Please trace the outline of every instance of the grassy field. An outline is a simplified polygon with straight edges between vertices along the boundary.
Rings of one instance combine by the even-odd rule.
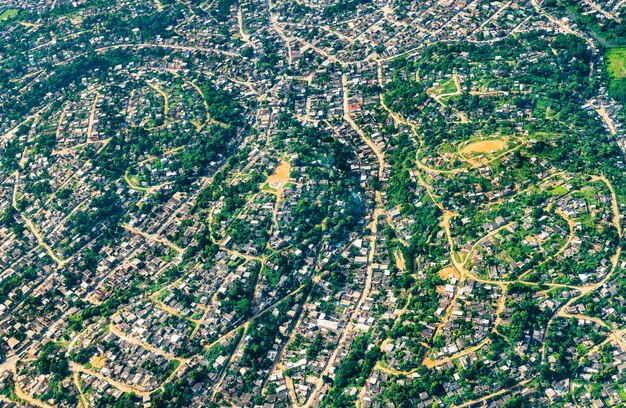
[[[17,16],[18,12],[18,10],[16,9],[7,9],[0,14],[0,21],[3,21],[11,19]]]
[[[615,78],[622,78],[626,77],[626,48],[617,48],[609,51],[607,55],[608,57],[608,69],[611,75]]]
[[[440,95],[453,93],[457,91],[457,88],[455,83],[453,79],[449,79],[444,81],[441,84],[433,90],[436,95]]]
[[[557,186],[548,192],[552,195],[560,196],[564,195],[568,193],[568,191],[565,187],[561,186]]]

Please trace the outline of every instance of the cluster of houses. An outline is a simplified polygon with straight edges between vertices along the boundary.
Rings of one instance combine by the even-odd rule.
[[[345,354],[355,334],[348,328],[354,320],[358,311],[354,310],[359,301],[361,293],[356,289],[345,288],[335,294],[330,283],[322,278],[316,286],[315,300],[304,306],[300,320],[294,329],[294,338],[298,339],[298,344],[288,348],[278,363],[284,369],[269,380],[277,383],[277,391],[287,393],[290,386],[297,399],[303,403],[317,387],[317,379],[324,375],[329,375],[332,379],[335,369],[333,355],[334,347],[340,347]],[[358,239],[351,244],[357,250],[357,254],[351,256],[346,249],[340,256],[339,262],[349,262],[349,269],[352,276],[350,287],[362,288],[366,281],[369,248],[365,240]],[[322,347],[313,360],[307,360],[307,349],[319,333],[322,337],[324,343],[333,347]],[[366,327],[367,319],[363,318],[363,327]],[[288,384],[285,375],[290,379]]]
[[[497,315],[498,303],[503,295],[498,286],[493,286],[469,279],[461,286],[456,278],[452,277],[444,287],[439,307],[434,315],[443,317],[445,313],[449,313],[436,335],[440,335],[444,338],[446,345],[439,350],[435,349],[434,357],[438,359],[447,355],[452,355],[479,342],[489,335],[494,325]]]
[[[140,301],[132,306],[130,309],[125,309],[113,317],[112,321],[116,329],[128,336],[134,338],[170,354],[177,354],[187,339],[192,330],[192,326],[184,319],[178,317],[158,308],[154,303],[146,301]]]
[[[472,271],[480,274],[487,270],[488,279],[507,279],[512,276],[516,276],[521,271],[526,269],[530,258],[537,255],[537,259],[545,259],[558,253],[565,243],[569,233],[565,225],[560,225],[552,215],[545,214],[537,219],[533,218],[528,209],[521,225],[514,222],[507,224],[498,224],[498,218],[505,219],[497,216],[495,223],[497,227],[489,226],[487,230],[495,231],[496,228],[505,227],[499,232],[478,241],[478,250],[472,255]],[[503,248],[503,243],[510,247],[511,241],[515,245],[530,248],[533,252],[526,252],[523,259],[516,259]],[[579,239],[572,237],[572,245],[576,245],[575,240],[579,243]]]
[[[140,391],[151,391],[157,388],[178,363],[162,354],[148,349],[132,340],[126,340],[110,332],[95,338],[89,337],[79,340],[81,347],[95,346],[96,351],[91,361],[91,367],[93,371]]]
[[[614,0],[590,0],[581,2],[581,14],[590,15],[602,23],[606,23],[610,20],[614,20],[621,21],[621,17],[624,13],[623,4]]]
[[[253,405],[253,398],[261,394],[273,376],[277,366],[276,362],[289,339],[289,334],[295,319],[301,307],[296,301],[285,313],[278,308],[271,309],[272,319],[276,319],[280,324],[272,344],[264,349],[268,354],[262,357],[272,362],[269,367],[261,366],[255,369],[247,364],[248,354],[252,352],[248,346],[251,341],[261,341],[265,339],[253,339],[251,334],[245,336],[232,354],[230,365],[223,375],[223,383],[220,389],[222,396],[227,400],[239,406],[246,406]],[[279,399],[274,395],[273,400],[279,403],[286,400],[286,395]],[[254,324],[261,326],[266,324],[262,318]],[[302,295],[298,294],[295,299],[300,299]],[[252,381],[251,387],[247,382]]]
[[[624,392],[626,387],[626,379],[623,372],[626,368],[626,354],[622,348],[614,341],[610,340],[606,351],[593,350],[586,355],[586,361],[579,375],[580,379],[586,382],[593,383],[593,376],[609,370],[615,370],[610,382],[603,382],[600,389],[597,394],[592,394],[589,389],[578,398],[579,403],[600,408],[614,406],[625,402]],[[610,360],[605,359],[610,355]]]
[[[399,8],[386,7],[382,2],[365,2],[357,6],[355,10],[335,13],[320,13],[320,2],[306,2],[307,9],[301,5],[287,2],[280,4],[277,22],[285,32],[302,44],[320,49],[345,61],[360,61],[372,55],[384,58],[418,50],[435,41],[471,40],[492,41],[503,38],[515,32],[521,32],[547,25],[536,17],[530,4],[514,2],[498,2],[438,1],[432,0],[416,3],[408,3]]]

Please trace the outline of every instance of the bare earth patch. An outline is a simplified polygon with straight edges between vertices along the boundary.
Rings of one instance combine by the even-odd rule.
[[[106,361],[106,356],[96,355],[90,360],[90,363],[93,369],[100,370],[104,365]]]
[[[273,189],[278,190],[280,189],[288,182],[290,174],[290,165],[287,161],[282,161],[271,176],[268,177],[267,182],[268,186]]]
[[[463,153],[494,153],[498,151],[503,150],[508,146],[505,141],[501,139],[494,139],[492,140],[488,140],[475,142],[465,146],[462,150]]]
[[[451,274],[452,276],[458,280],[459,278],[460,280],[460,274],[454,267],[450,266],[445,268],[444,268],[438,272],[439,277],[445,280],[451,279],[450,278]]]
[[[396,265],[400,270],[405,271],[406,271],[406,263],[403,255],[401,251],[397,249],[394,252],[395,262],[396,260]]]

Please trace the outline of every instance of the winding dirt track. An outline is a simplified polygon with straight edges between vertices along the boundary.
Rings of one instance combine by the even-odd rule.
[[[432,192],[432,188],[420,172],[418,178],[419,184],[423,186],[434,203],[440,208],[443,213],[441,224],[446,234],[450,248],[451,259],[453,267],[459,271],[461,282],[468,278],[481,282],[498,285],[503,290],[503,296],[499,299],[497,315],[493,330],[496,331],[500,320],[499,316],[504,309],[506,298],[504,294],[508,284],[522,280],[508,282],[500,281],[490,281],[478,278],[463,267],[469,258],[472,251],[467,254],[464,262],[459,262],[450,230],[450,218],[454,215],[444,208]],[[586,294],[596,290],[610,279],[614,272],[622,250],[618,247],[615,254],[611,259],[612,265],[611,271],[598,283],[581,287],[574,287],[566,285],[547,284],[551,287],[565,287],[578,290],[579,294],[558,308],[546,326],[546,334],[554,317],[573,317],[593,321],[610,330],[610,338],[626,352],[626,340],[622,337],[626,331],[614,331],[605,323],[599,319],[581,315],[571,315],[564,311],[568,306],[574,303]],[[593,182],[600,181],[605,183],[611,194],[612,222],[621,237],[622,232],[621,219],[616,195],[612,185],[604,176],[592,176],[589,181]],[[427,367],[431,368],[444,364],[465,355],[478,350],[488,344],[489,340],[485,338],[479,343],[472,347],[462,350],[454,355],[434,361],[427,356],[422,363]],[[465,403],[458,407],[464,407],[483,402],[507,392],[511,389],[523,386],[534,378],[529,378],[514,385],[496,392]],[[574,236],[575,222],[566,215],[556,212],[567,221],[569,232],[566,243],[558,250],[557,255],[563,252],[570,244]],[[378,362],[375,368],[396,375],[410,375],[417,370],[402,371],[387,367]],[[385,105],[383,95],[380,96],[382,106],[396,122],[414,128]],[[454,171],[438,171],[430,168],[421,163],[417,157],[417,167],[426,173],[441,173],[454,174]],[[610,131],[614,134],[614,126],[605,111],[601,107],[596,109],[598,113],[607,124]],[[382,67],[379,61],[378,66],[378,81],[381,87],[383,86],[382,75]],[[434,95],[431,91],[430,96],[442,104],[440,100],[442,95]],[[458,92],[460,88],[457,75],[454,79]],[[473,248],[480,242],[487,238],[489,234],[477,241]],[[514,148],[520,148],[526,144],[521,143]],[[545,358],[545,347],[541,359]],[[536,0],[532,2],[536,5]]]

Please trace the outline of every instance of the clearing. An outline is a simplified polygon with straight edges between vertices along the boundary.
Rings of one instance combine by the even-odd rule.
[[[272,175],[268,177],[266,183],[270,188],[275,190],[279,190],[288,182],[290,174],[290,166],[289,162],[281,161],[281,162]]]
[[[18,15],[18,10],[16,9],[7,9],[0,14],[0,21],[5,21],[14,18]]]
[[[568,190],[564,187],[560,185],[556,186],[547,192],[551,195],[558,196],[562,196],[567,194],[568,192]]]
[[[398,249],[397,248],[394,252],[395,262],[396,260],[396,266],[402,271],[406,271],[406,263],[402,252]]]
[[[444,268],[438,272],[438,276],[443,279],[446,280],[450,279],[450,275],[458,280],[461,278],[461,277],[458,271],[454,267],[450,266]]]
[[[462,149],[462,153],[494,153],[498,151],[503,150],[508,146],[505,140],[499,139],[494,139],[492,140],[488,140],[471,143]]]
[[[437,87],[433,87],[432,91],[434,95],[439,96],[451,95],[457,93],[459,90],[454,79],[450,78],[441,82]]]
[[[104,365],[106,361],[106,357],[101,355],[96,355],[95,357],[94,355],[90,361],[91,366],[93,369],[100,370]]]
[[[607,54],[608,60],[608,69],[613,78],[622,78],[626,77],[626,48],[618,48],[610,50]]]

